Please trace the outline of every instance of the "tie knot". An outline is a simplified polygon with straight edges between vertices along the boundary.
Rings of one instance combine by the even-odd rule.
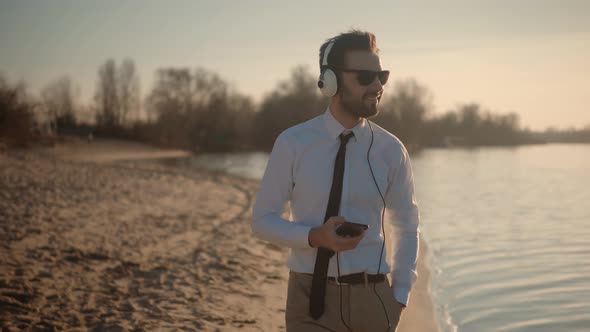
[[[354,136],[354,134],[351,130],[351,132],[347,133],[346,134],[342,133],[340,135],[341,144],[346,145],[350,138]]]

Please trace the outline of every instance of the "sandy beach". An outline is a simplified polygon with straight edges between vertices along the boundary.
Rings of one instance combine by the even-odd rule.
[[[266,243],[251,236],[249,221],[258,182],[218,172],[165,166],[149,159],[184,156],[186,152],[162,150],[136,143],[99,140],[90,144],[82,140],[73,140],[57,147],[8,152],[0,155],[0,326],[6,331],[283,331],[288,270],[285,266],[286,250]],[[430,290],[430,274],[426,265],[427,248],[422,240],[419,261],[419,279],[413,291],[410,304],[403,314],[399,331],[437,331]]]

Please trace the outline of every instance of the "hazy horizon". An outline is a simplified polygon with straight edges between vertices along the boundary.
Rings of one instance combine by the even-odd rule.
[[[133,59],[139,72],[143,97],[151,90],[156,69],[166,67],[202,67],[217,73],[238,91],[258,99],[275,88],[278,82],[288,78],[292,69],[301,64],[309,66],[311,73],[317,73],[319,47],[327,38],[353,27],[375,32],[380,50],[383,66],[391,70],[393,81],[413,77],[433,93],[435,113],[445,112],[458,104],[474,102],[496,113],[519,113],[521,126],[533,129],[583,127],[590,124],[590,64],[587,60],[590,56],[590,3],[582,1],[452,1],[440,3],[433,0],[408,3],[393,1],[375,2],[371,4],[348,1],[314,3],[309,1],[285,4],[258,0],[255,5],[226,1],[205,2],[179,1],[164,3],[155,1],[95,2],[58,1],[44,2],[2,0],[0,4],[0,70],[10,82],[23,80],[35,91],[65,74],[81,89],[81,103],[88,103],[94,93],[98,67],[110,57],[118,61],[128,58]]]

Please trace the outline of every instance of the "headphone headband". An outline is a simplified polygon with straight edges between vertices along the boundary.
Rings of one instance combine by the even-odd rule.
[[[331,50],[334,45],[335,41],[334,39],[331,39],[330,43],[329,43],[324,52],[323,60],[322,63],[322,67],[327,67],[328,65],[328,57]]]
[[[338,89],[338,78],[336,74],[330,67],[328,61],[329,54],[331,50],[335,43],[335,39],[333,37],[325,49],[321,65],[321,72],[320,76],[318,80],[318,86],[322,94],[327,97],[333,97],[337,93]]]

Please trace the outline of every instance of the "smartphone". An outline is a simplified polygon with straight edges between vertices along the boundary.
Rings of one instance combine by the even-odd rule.
[[[369,225],[362,224],[351,222],[345,222],[339,226],[336,230],[336,234],[340,236],[347,237],[355,237],[360,235],[366,230],[369,228]]]

